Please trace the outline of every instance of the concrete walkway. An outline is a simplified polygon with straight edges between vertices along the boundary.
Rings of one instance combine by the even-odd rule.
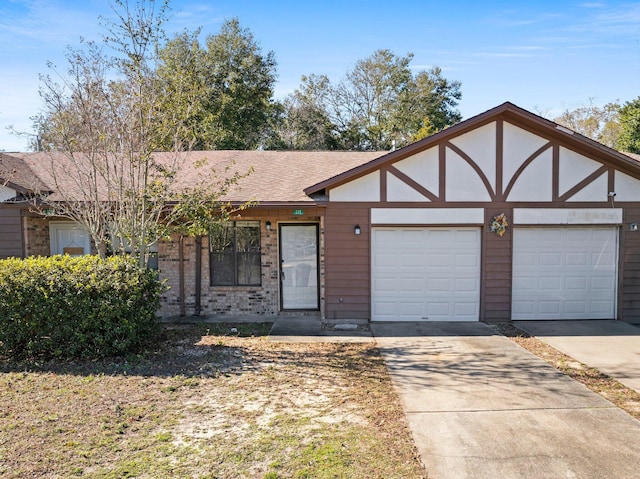
[[[431,479],[536,478],[639,478],[638,459],[640,455],[640,422],[580,384],[567,377],[482,323],[372,323],[371,328],[383,354],[395,386],[400,395],[414,439]]]
[[[513,323],[519,328],[534,336],[587,366],[593,367],[617,380],[626,386],[640,392],[640,327],[619,321],[590,321],[520,321]]]
[[[375,343],[367,320],[339,321],[322,320],[318,317],[310,317],[277,317],[268,336],[269,341],[276,342],[305,343],[312,342],[361,343]]]

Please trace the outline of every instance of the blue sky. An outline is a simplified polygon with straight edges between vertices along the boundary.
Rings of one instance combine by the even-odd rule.
[[[170,33],[202,27],[204,34],[216,33],[224,19],[238,17],[242,25],[250,29],[265,51],[274,50],[278,63],[277,99],[284,97],[298,86],[302,74],[325,74],[337,82],[355,62],[382,48],[388,48],[398,54],[414,53],[413,67],[418,70],[438,65],[446,78],[461,81],[463,95],[459,108],[465,119],[507,101],[549,117],[592,102],[599,105],[618,100],[624,102],[640,96],[640,2],[543,1],[525,2],[378,0],[325,0],[321,2],[224,0],[220,1],[172,0],[172,18],[166,30]],[[80,38],[100,40],[99,15],[111,15],[108,0],[0,0],[0,150],[17,151],[26,149],[26,140],[9,134],[5,128],[10,125],[21,131],[31,131],[31,118],[42,107],[38,93],[39,75],[48,72],[47,61],[65,67],[64,53],[67,45],[77,46]]]

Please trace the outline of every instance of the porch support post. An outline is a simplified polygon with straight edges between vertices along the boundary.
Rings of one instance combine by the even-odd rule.
[[[196,236],[195,241],[196,248],[195,255],[195,301],[194,316],[199,316],[201,312],[201,291],[202,273],[201,269],[202,255],[202,236]]]

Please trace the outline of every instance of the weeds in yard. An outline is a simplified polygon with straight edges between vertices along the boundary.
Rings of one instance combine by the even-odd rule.
[[[22,362],[0,361],[0,477],[11,479],[27,477],[155,478],[160,477],[193,478],[420,478],[426,475],[418,459],[399,403],[378,350],[370,345],[320,344],[293,345],[266,341],[267,325],[218,325],[170,326],[164,330],[164,341],[154,349],[134,357],[86,362]]]

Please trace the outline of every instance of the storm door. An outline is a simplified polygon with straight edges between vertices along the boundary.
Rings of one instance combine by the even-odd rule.
[[[288,225],[280,225],[280,275],[281,309],[286,310],[319,310],[318,241],[318,224],[290,224]]]

